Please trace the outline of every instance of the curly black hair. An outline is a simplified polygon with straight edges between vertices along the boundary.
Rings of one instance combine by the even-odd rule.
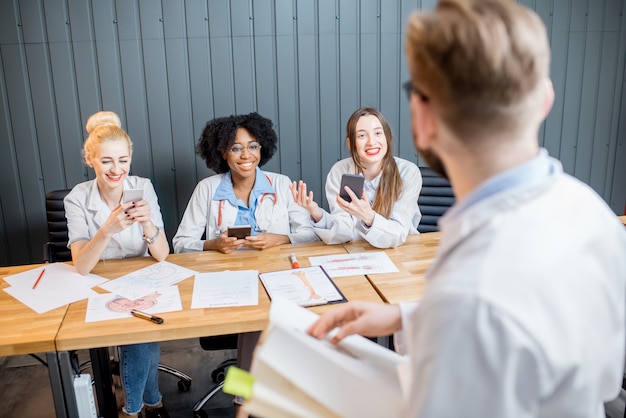
[[[236,133],[239,128],[244,128],[261,146],[261,158],[258,166],[262,166],[271,159],[277,148],[278,139],[271,120],[254,112],[247,115],[233,115],[226,117],[216,118],[207,122],[196,147],[196,153],[202,157],[205,162],[207,167],[217,173],[224,173],[229,171],[229,167],[226,160],[223,155],[233,144],[236,137]]]

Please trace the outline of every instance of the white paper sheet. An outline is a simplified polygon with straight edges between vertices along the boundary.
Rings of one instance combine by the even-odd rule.
[[[277,295],[301,306],[310,306],[321,305],[329,303],[338,303],[345,300],[345,298],[320,266],[312,266],[301,268],[262,273],[260,278],[272,301]]]
[[[97,294],[90,288],[108,280],[99,276],[90,274],[85,276],[79,274],[73,266],[62,263],[53,263],[6,277],[3,279],[12,286],[3,290],[39,314]],[[43,268],[45,272],[34,290],[33,287]]]
[[[135,300],[131,300],[115,294],[97,294],[90,297],[88,301],[85,322],[92,322],[130,317],[134,316],[129,312],[133,309],[152,314],[182,310],[182,305],[178,285],[162,287],[159,291],[149,294]]]
[[[33,269],[29,270],[13,275],[5,277],[4,280],[12,286],[32,288],[42,270],[45,269],[45,273],[37,287],[38,289],[45,284],[57,284],[79,286],[90,288],[109,280],[105,278],[94,274],[82,275],[76,270],[74,266],[63,263],[52,263]]]
[[[197,272],[166,261],[162,261],[120,277],[110,281],[100,287],[110,292],[127,298],[133,300],[161,289],[177,283],[196,274]]]
[[[191,309],[202,308],[210,308],[232,306],[243,306],[258,305],[258,270],[242,270],[240,271],[228,271],[212,273],[197,273],[195,279],[191,305]]]
[[[385,252],[365,252],[367,253],[343,254],[337,255],[309,257],[310,265],[322,265],[331,277],[339,277],[355,275],[380,274],[399,271],[395,265]]]

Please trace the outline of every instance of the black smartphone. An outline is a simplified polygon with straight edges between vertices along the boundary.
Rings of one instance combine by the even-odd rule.
[[[354,192],[356,196],[360,198],[362,196],[364,184],[364,177],[359,175],[347,174],[343,174],[342,176],[340,189],[339,194],[341,198],[349,202],[352,200],[348,194],[345,190],[345,186],[347,186]]]
[[[236,226],[232,226],[228,227],[228,237],[235,237],[238,239],[243,239],[246,237],[251,235],[251,226],[249,225],[238,225]]]

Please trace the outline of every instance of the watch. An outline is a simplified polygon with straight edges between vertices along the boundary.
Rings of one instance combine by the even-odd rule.
[[[154,243],[155,241],[159,235],[160,231],[160,230],[157,226],[156,231],[156,233],[150,238],[145,236],[145,235],[142,237],[145,242],[149,245],[155,244]]]

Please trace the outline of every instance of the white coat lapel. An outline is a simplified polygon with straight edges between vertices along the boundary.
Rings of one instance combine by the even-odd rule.
[[[92,215],[94,229],[93,234],[103,225],[111,214],[111,210],[106,205],[102,199],[99,192],[96,181],[94,181],[93,185],[88,198],[87,209]],[[119,234],[112,234],[111,239],[121,245],[119,238]]]

